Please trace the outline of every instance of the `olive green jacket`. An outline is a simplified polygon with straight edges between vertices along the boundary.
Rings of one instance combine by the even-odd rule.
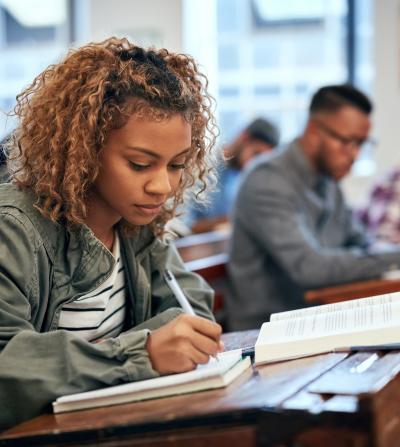
[[[166,267],[173,272],[198,315],[211,319],[213,293],[202,278],[186,270],[174,247],[153,237],[147,227],[142,227],[137,236],[129,238],[121,235],[121,253],[127,273],[128,315],[127,328],[133,328],[116,337],[97,344],[89,343],[72,332],[57,329],[61,306],[93,290],[111,274],[115,261],[113,257],[85,225],[71,231],[46,219],[34,208],[31,194],[24,192],[7,183],[0,187],[0,428],[7,427],[51,409],[51,402],[61,395],[74,393],[120,383],[150,378],[159,375],[152,368],[145,345],[149,331],[166,323],[182,312],[160,273]]]

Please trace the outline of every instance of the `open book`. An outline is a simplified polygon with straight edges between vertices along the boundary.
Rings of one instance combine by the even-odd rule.
[[[213,358],[205,365],[199,365],[195,370],[183,373],[168,375],[146,380],[123,384],[102,389],[58,397],[53,404],[53,409],[55,413],[119,404],[168,396],[224,387],[228,385],[237,377],[250,367],[251,363],[249,358],[242,358],[241,352],[225,352],[218,355],[218,360]]]
[[[262,325],[255,347],[255,363],[260,364],[313,355],[327,352],[351,350],[355,346],[369,346],[400,343],[400,293],[383,295],[300,309],[291,311],[272,314],[269,322]]]

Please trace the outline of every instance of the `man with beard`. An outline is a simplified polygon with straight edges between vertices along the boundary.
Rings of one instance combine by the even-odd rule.
[[[378,277],[387,270],[400,265],[400,248],[387,246],[383,249],[374,248],[371,240],[360,225],[353,219],[344,199],[339,183],[349,172],[363,145],[367,141],[371,125],[370,118],[372,104],[364,94],[350,85],[334,85],[321,88],[313,96],[309,110],[309,117],[302,135],[291,143],[283,150],[258,159],[246,172],[238,194],[233,217],[233,236],[228,270],[232,289],[227,299],[228,326],[230,330],[240,330],[259,327],[273,313],[306,306],[302,296],[305,290],[342,283]]]

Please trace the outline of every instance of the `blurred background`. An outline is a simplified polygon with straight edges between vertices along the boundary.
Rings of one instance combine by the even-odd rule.
[[[193,54],[209,78],[210,89],[217,102],[216,113],[221,132],[218,143],[220,148],[254,118],[263,116],[280,127],[282,143],[287,142],[302,131],[311,94],[323,84],[351,82],[371,96],[375,104],[373,136],[377,142],[375,146],[365,148],[344,186],[349,202],[356,206],[361,204],[374,180],[400,161],[397,150],[400,139],[400,129],[397,112],[400,102],[400,0],[126,0],[0,0],[0,139],[13,129],[15,122],[7,114],[14,107],[16,95],[45,67],[59,60],[69,47],[103,39],[112,35],[125,36],[144,47],[152,45]]]

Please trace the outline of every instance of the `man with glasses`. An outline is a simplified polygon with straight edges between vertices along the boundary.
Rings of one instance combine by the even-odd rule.
[[[239,330],[259,327],[273,313],[306,306],[303,300],[304,291],[308,289],[378,277],[384,272],[400,264],[400,248],[387,247],[379,252],[372,248],[371,241],[361,226],[354,219],[344,200],[339,181],[348,174],[362,147],[368,141],[371,124],[370,117],[372,105],[369,99],[360,91],[349,85],[334,85],[321,88],[313,96],[309,110],[309,117],[302,135],[285,148],[265,157],[261,156],[245,173],[238,195],[233,216],[233,233],[228,270],[231,284],[231,293],[227,298],[228,326],[230,330]]]

